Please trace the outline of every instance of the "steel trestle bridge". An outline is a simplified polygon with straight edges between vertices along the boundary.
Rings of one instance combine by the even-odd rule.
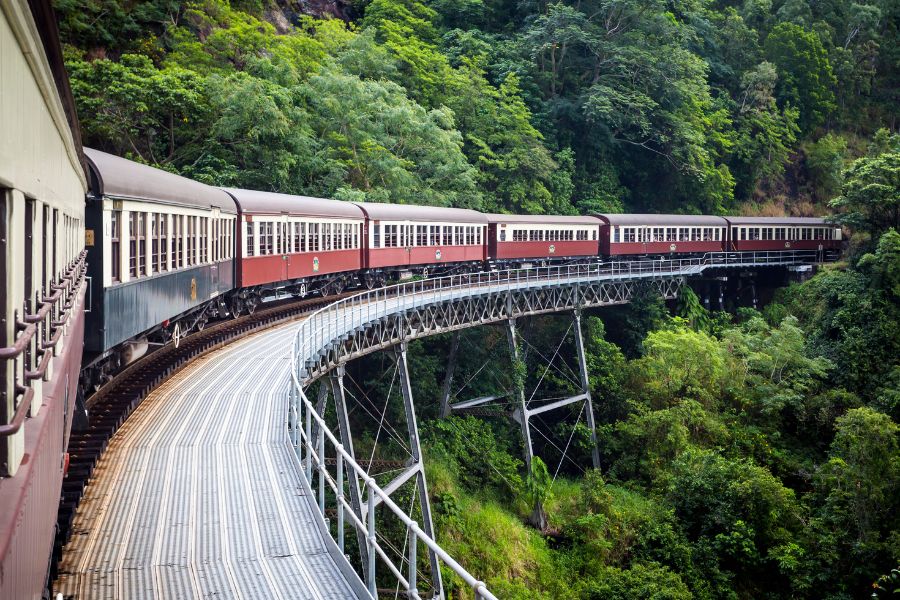
[[[602,262],[456,275],[401,284],[362,293],[340,300],[310,315],[297,329],[292,345],[290,399],[287,427],[291,445],[300,461],[303,486],[318,518],[316,523],[336,561],[347,561],[344,544],[347,522],[356,535],[368,596],[377,598],[376,567],[379,558],[408,598],[421,598],[417,585],[417,547],[425,545],[431,569],[432,597],[444,597],[439,566],[442,562],[474,591],[476,599],[495,600],[494,595],[435,542],[406,357],[406,343],[414,339],[499,322],[507,322],[511,354],[516,355],[515,320],[519,317],[574,310],[582,385],[581,394],[529,411],[521,389],[516,417],[523,429],[527,465],[532,457],[528,416],[584,400],[590,429],[594,428],[580,326],[580,311],[585,308],[628,303],[640,286],[650,286],[666,299],[674,298],[687,279],[710,269],[749,269],[763,267],[790,267],[821,262],[822,254],[814,251],[783,252],[712,252],[696,258]],[[382,488],[355,459],[343,383],[344,365],[357,357],[392,348],[398,369],[412,457],[403,473]],[[397,565],[378,541],[374,510],[382,503],[407,530],[405,555]],[[391,499],[391,494],[411,480],[417,484],[422,520],[421,526]],[[339,436],[334,435],[323,417],[328,392],[333,396],[338,419]],[[324,377],[315,405],[306,395],[306,387]],[[334,536],[327,515],[337,514],[337,527]]]

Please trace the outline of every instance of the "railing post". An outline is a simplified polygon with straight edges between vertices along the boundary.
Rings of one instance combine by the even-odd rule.
[[[307,481],[311,487],[313,482],[312,475],[312,450],[311,427],[311,409],[308,405],[305,412],[305,438],[304,442],[305,452],[305,469]]]
[[[337,490],[337,526],[338,546],[341,554],[345,554],[344,543],[345,534],[344,515],[344,460],[342,451],[343,447],[339,445],[336,449],[336,456],[337,464],[336,468]]]
[[[419,600],[419,596],[417,588],[417,536],[412,524],[408,528],[409,543],[408,560],[408,593],[410,600]]]
[[[373,600],[377,600],[376,571],[376,551],[375,547],[376,543],[375,512],[375,498],[374,487],[367,480],[368,498],[368,516],[367,520],[368,546],[367,582],[370,594]]]
[[[319,485],[318,495],[320,512],[325,515],[325,504],[326,476],[324,432],[324,428],[319,426],[317,446]]]

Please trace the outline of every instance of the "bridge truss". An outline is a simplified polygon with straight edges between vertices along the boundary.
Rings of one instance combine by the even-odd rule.
[[[347,521],[356,534],[365,582],[371,598],[377,598],[376,565],[379,558],[409,599],[421,598],[417,585],[417,547],[421,542],[428,552],[432,589],[429,597],[444,598],[439,563],[445,564],[474,591],[476,599],[492,600],[496,597],[437,544],[434,536],[406,356],[406,344],[413,339],[499,322],[506,322],[511,355],[516,358],[516,318],[568,311],[573,311],[582,392],[549,405],[528,409],[522,388],[518,390],[516,418],[522,426],[527,464],[531,463],[529,417],[583,400],[590,430],[595,432],[581,330],[581,311],[585,308],[629,303],[640,288],[648,286],[667,299],[675,298],[686,279],[710,269],[741,269],[806,265],[822,260],[817,252],[795,252],[713,253],[692,259],[617,261],[458,275],[428,280],[416,281],[362,293],[331,304],[307,318],[298,329],[293,342],[288,428],[294,449],[303,464],[304,483],[318,510],[319,527],[332,542],[330,547],[338,559],[346,560],[344,542]],[[392,347],[397,361],[412,456],[401,474],[383,488],[356,462],[343,387],[344,365],[350,360]],[[381,503],[407,528],[407,553],[398,566],[378,541],[374,509]],[[423,522],[421,526],[391,499],[391,494],[409,481],[416,481]],[[335,401],[340,439],[334,435],[324,420],[324,406],[329,389]],[[326,378],[315,406],[306,395],[306,387],[322,377]],[[336,535],[331,537],[327,500],[332,501],[337,517]],[[442,399],[442,415],[452,408]],[[598,459],[596,446],[592,457],[596,467]]]

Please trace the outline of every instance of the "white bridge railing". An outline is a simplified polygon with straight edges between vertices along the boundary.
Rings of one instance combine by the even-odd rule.
[[[346,522],[367,537],[368,564],[364,566],[369,595],[376,599],[376,555],[380,558],[410,599],[419,599],[416,581],[417,546],[420,541],[474,591],[476,600],[497,600],[488,589],[448,554],[401,509],[342,445],[306,395],[303,388],[314,380],[307,376],[307,365],[314,362],[323,350],[357,328],[363,328],[389,314],[405,311],[429,302],[433,303],[482,294],[493,294],[530,287],[570,285],[589,281],[680,277],[698,274],[709,268],[793,265],[814,263],[822,258],[815,250],[782,252],[732,252],[710,253],[698,258],[599,262],[464,274],[414,281],[360,293],[333,303],[308,316],[299,327],[292,345],[291,391],[288,428],[291,442],[303,466],[303,475],[312,491],[316,475],[318,479],[318,510],[323,520],[326,512],[326,489],[332,489],[337,517],[337,546],[343,554]],[[402,573],[403,565],[397,566],[377,541],[374,509],[380,502],[407,528],[407,574]],[[367,515],[357,515],[346,496],[345,486],[355,477],[365,484],[368,496]],[[327,470],[326,455],[335,457],[334,475]],[[326,454],[326,443],[332,447]]]

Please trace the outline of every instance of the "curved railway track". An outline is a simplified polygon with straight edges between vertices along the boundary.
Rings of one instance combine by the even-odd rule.
[[[76,510],[99,459],[115,433],[133,411],[155,388],[181,370],[194,360],[246,335],[292,320],[299,319],[326,304],[358,292],[354,290],[340,295],[302,300],[277,301],[256,310],[253,314],[214,323],[182,339],[177,346],[169,344],[143,357],[127,367],[108,383],[85,401],[90,416],[88,425],[79,429],[73,428],[68,446],[69,466],[63,485],[57,523],[57,530],[50,578],[55,580],[57,564],[62,555],[62,549],[70,538]]]

